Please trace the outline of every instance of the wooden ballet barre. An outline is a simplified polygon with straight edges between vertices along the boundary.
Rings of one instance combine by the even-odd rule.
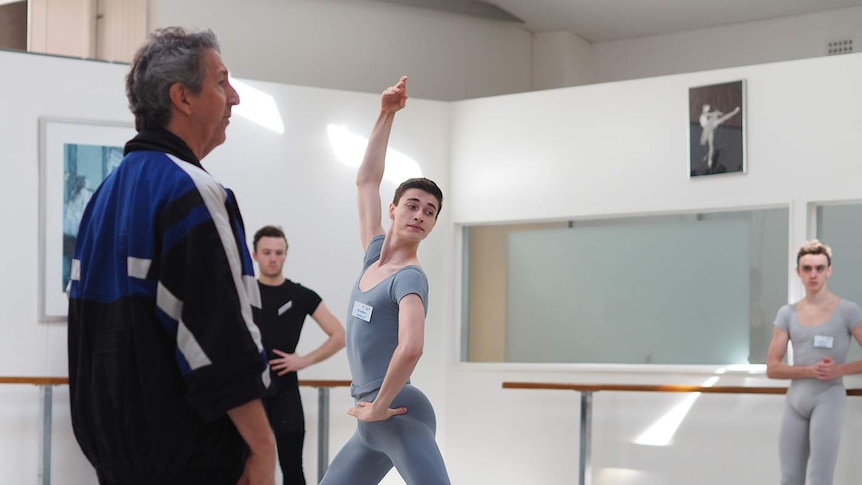
[[[533,389],[556,390],[570,390],[584,392],[611,391],[622,392],[693,392],[727,394],[786,394],[788,388],[775,386],[760,387],[746,386],[706,386],[684,385],[641,385],[619,384],[579,384],[557,383],[515,382],[503,382],[502,387],[506,389]],[[847,389],[848,396],[862,396],[862,388]]]
[[[52,392],[53,386],[62,385],[68,385],[69,381],[68,377],[40,377],[0,376],[0,384],[25,384],[41,386],[43,395],[42,414],[43,418],[42,437],[42,460],[39,473],[41,485],[50,485],[51,441]],[[328,469],[329,427],[329,392],[331,388],[340,387],[348,387],[352,384],[350,380],[299,380],[299,386],[317,388],[318,392],[318,483]]]
[[[0,384],[21,384],[44,385],[65,385],[69,383],[68,377],[22,377],[0,376]],[[323,388],[342,387],[348,387],[352,384],[350,380],[299,380],[299,385],[305,387]]]
[[[579,473],[578,484],[583,485],[590,485],[591,481],[590,461],[591,445],[592,397],[593,392],[607,391],[612,392],[674,392],[697,393],[782,395],[787,393],[787,387],[769,386],[770,387],[729,386],[663,385],[606,384],[552,383],[529,382],[502,382],[503,389],[551,390],[565,390],[576,391],[580,393],[580,412]],[[848,396],[862,396],[862,388],[846,389]]]
[[[299,385],[303,387],[325,388],[342,387],[349,387],[353,381],[347,380],[299,380]]]
[[[20,384],[43,385],[51,386],[52,385],[64,385],[68,384],[68,377],[18,377],[0,376],[0,384]]]

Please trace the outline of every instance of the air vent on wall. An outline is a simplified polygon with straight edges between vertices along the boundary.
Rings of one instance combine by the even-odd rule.
[[[844,40],[831,41],[827,42],[827,55],[833,55],[848,54],[853,52],[853,39],[842,39]]]

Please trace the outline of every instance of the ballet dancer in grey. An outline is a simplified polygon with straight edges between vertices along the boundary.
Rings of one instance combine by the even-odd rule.
[[[364,158],[357,175],[360,239],[365,253],[362,271],[352,290],[346,322],[346,350],[352,377],[351,393],[357,404],[347,412],[357,418],[357,430],[335,458],[320,485],[377,485],[393,465],[408,485],[446,485],[450,483],[445,465],[435,440],[436,420],[433,408],[425,395],[409,382],[409,378],[423,352],[425,319],[428,303],[428,282],[416,256],[419,244],[433,229],[442,206],[442,192],[433,181],[423,178],[408,179],[398,187],[387,211],[391,224],[386,232],[382,226],[380,187],[384,171],[386,148],[396,112],[404,107],[407,99],[406,77],[402,77],[396,85],[384,91],[381,98],[381,110],[370,137]]]
[[[808,485],[832,485],[841,435],[846,396],[842,376],[862,373],[862,360],[845,363],[852,337],[862,345],[862,310],[858,304],[845,300],[830,292],[825,285],[832,272],[830,247],[814,239],[802,245],[797,256],[797,272],[805,287],[805,297],[796,303],[783,306],[777,314],[774,330],[767,357],[767,374],[769,378],[792,379],[785,400],[779,436],[779,452],[781,476],[781,485],[804,485],[808,471]],[[793,364],[783,364],[788,342],[793,343]]]

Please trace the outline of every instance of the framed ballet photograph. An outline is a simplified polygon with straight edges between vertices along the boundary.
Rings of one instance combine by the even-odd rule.
[[[746,144],[745,125],[745,84],[743,80],[689,88],[689,177],[734,173],[746,173],[745,148]]]
[[[39,320],[43,322],[66,321],[68,302],[65,291],[73,272],[72,258],[79,224],[88,201],[99,185],[123,158],[123,147],[136,133],[131,123],[51,118],[39,118],[39,289]]]

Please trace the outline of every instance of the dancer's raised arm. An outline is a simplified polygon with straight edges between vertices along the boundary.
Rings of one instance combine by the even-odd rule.
[[[407,76],[402,76],[398,83],[384,91],[381,96],[381,109],[371,133],[363,160],[359,168],[356,181],[358,194],[358,204],[360,239],[363,250],[367,249],[369,243],[374,236],[384,233],[382,225],[381,204],[379,191],[385,168],[385,157],[395,113],[405,106],[407,99]]]

